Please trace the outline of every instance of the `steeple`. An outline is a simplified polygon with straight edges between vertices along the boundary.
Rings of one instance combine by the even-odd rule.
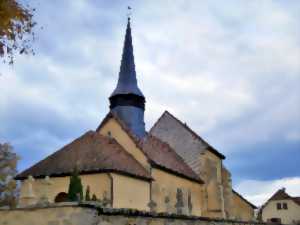
[[[136,75],[134,59],[133,50],[132,39],[131,32],[130,19],[128,16],[128,21],[127,25],[125,38],[122,57],[119,75],[119,77],[116,89],[113,92],[111,96],[113,96],[119,94],[133,94],[144,97],[143,96],[143,95],[139,88],[138,88]]]
[[[134,59],[131,31],[130,20],[129,16],[128,19],[123,50],[121,63],[118,81],[117,86],[109,98],[110,102],[110,107],[111,111],[117,115],[127,126],[131,131],[134,134],[138,137],[142,138],[145,134],[144,112],[145,108],[145,98],[143,94],[139,88],[137,82]]]

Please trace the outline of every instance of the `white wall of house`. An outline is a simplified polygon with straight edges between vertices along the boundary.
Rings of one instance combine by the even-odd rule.
[[[286,224],[292,224],[296,222],[296,221],[300,221],[300,205],[299,205],[292,200],[288,199],[286,200],[273,200],[267,203],[267,204],[263,209],[262,214],[262,218],[264,222],[266,222],[272,218],[277,218],[281,219],[281,223]],[[287,203],[287,209],[283,209],[283,203]],[[281,204],[281,209],[278,209],[277,204]]]

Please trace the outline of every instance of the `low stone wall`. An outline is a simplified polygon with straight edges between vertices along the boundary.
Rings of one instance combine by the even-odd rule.
[[[89,204],[64,203],[62,204],[54,204],[43,207],[22,208],[11,210],[6,210],[4,209],[0,210],[0,225],[259,225],[264,223],[223,220],[211,219],[203,217],[198,217],[184,216],[172,214],[161,214],[125,209],[115,209],[101,208],[94,204]]]

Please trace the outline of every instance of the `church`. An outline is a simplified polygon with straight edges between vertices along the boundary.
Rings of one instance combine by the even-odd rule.
[[[130,19],[128,19],[119,75],[117,86],[109,97],[109,111],[96,130],[89,131],[77,138],[49,156],[17,175],[15,179],[19,180],[21,184],[19,200],[19,207],[25,207],[34,205],[44,201],[58,204],[67,200],[68,189],[71,175],[76,167],[80,175],[84,191],[88,188],[91,194],[96,197],[92,200],[100,203],[105,207],[135,209],[145,211],[167,213],[249,221],[254,219],[254,211],[256,207],[232,189],[231,174],[223,164],[225,156],[204,140],[194,131],[174,115],[166,110],[148,132],[145,130],[144,113],[146,106],[145,96],[138,86],[134,60]]]

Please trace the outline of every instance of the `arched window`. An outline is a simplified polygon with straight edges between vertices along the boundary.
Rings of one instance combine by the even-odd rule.
[[[63,192],[61,192],[57,194],[54,201],[58,203],[60,202],[64,202],[68,201],[68,197],[67,193]]]

